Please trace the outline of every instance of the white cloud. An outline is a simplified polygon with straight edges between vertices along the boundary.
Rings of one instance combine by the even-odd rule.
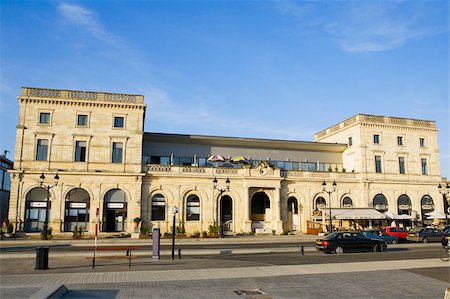
[[[354,1],[334,3],[313,2],[301,3],[290,1],[284,1],[277,4],[277,10],[283,15],[290,15],[296,18],[300,23],[301,33],[306,32],[305,27],[323,31],[346,52],[357,53],[387,51],[401,47],[411,40],[423,38],[448,31],[446,24],[438,25],[432,21],[440,12],[438,7],[419,1],[414,2],[408,1]]]
[[[105,41],[110,43],[114,43],[119,42],[120,38],[106,30],[103,25],[98,19],[97,15],[92,11],[86,8],[79,5],[66,3],[59,3],[58,9],[61,14],[66,22],[74,25],[82,27],[95,37],[100,40]]]

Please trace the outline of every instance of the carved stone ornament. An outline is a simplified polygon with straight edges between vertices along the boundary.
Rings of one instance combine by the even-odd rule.
[[[266,161],[262,161],[258,164],[257,164],[255,168],[260,175],[263,176],[267,175],[268,174],[273,174],[274,168]]]

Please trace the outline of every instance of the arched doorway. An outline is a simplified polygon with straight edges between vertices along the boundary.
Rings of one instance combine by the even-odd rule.
[[[164,221],[165,219],[166,211],[166,207],[165,198],[162,194],[157,194],[152,197],[151,204],[152,208],[151,215],[151,221]]]
[[[409,197],[405,194],[403,194],[399,196],[398,201],[398,215],[407,214],[407,215],[411,215],[411,209],[412,209],[411,205],[411,201]]]
[[[433,220],[432,219],[428,219],[428,216],[425,214],[434,211],[434,202],[432,198],[428,195],[426,195],[422,197],[421,202],[421,213],[423,224],[431,225],[433,222]]]
[[[257,192],[252,196],[251,203],[251,221],[262,221],[271,220],[270,202],[269,198],[265,192]]]
[[[187,197],[186,204],[186,221],[196,221],[200,220],[200,199],[196,194],[192,194]]]
[[[113,189],[108,191],[105,195],[104,199],[103,218],[103,231],[108,232],[121,232],[126,231],[127,207],[127,200],[126,195],[124,191],[119,189]]]
[[[25,232],[38,232],[44,230],[46,210],[48,211],[48,215],[47,219],[50,219],[51,201],[47,201],[48,195],[47,189],[41,187],[37,187],[29,191],[26,196],[25,213],[25,219],[24,228]],[[47,207],[47,202],[48,204],[48,210]]]
[[[229,231],[232,231],[232,226],[233,212],[232,199],[230,196],[226,195],[222,197],[221,196],[220,205],[220,221],[222,225],[222,229],[223,233],[225,233]]]
[[[297,199],[294,197],[289,197],[287,202],[288,206],[288,231],[299,231],[300,224],[299,220],[298,203]]]
[[[387,211],[388,209],[388,203],[386,197],[382,194],[376,194],[373,200],[373,206],[377,211],[382,212],[382,213]]]
[[[81,228],[82,231],[88,231],[90,201],[90,197],[87,191],[81,188],[74,188],[67,193],[65,201],[64,232],[72,232],[76,230]]]

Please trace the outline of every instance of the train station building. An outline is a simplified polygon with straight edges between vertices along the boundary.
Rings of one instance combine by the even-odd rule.
[[[72,235],[73,230],[81,228],[87,234],[93,234],[98,222],[101,235],[105,235],[135,232],[135,218],[141,218],[140,228],[160,227],[162,233],[171,231],[173,224],[173,208],[178,207],[175,224],[189,235],[207,232],[211,226],[220,226],[223,232],[229,235],[259,233],[315,233],[326,230],[331,215],[333,226],[346,228],[353,222],[364,221],[373,225],[390,215],[413,222],[430,223],[427,213],[434,211],[443,214],[449,206],[437,189],[441,182],[437,129],[434,121],[362,114],[355,115],[314,135],[314,141],[302,141],[157,133],[143,131],[146,106],[143,95],[34,88],[22,88],[22,93],[18,96],[19,108],[14,166],[11,171],[11,186],[8,218],[16,224],[16,231],[38,236],[47,219],[53,235]]]

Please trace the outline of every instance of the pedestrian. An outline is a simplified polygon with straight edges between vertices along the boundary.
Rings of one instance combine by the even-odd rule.
[[[392,226],[396,227],[396,223],[395,220],[392,220],[391,225]]]

